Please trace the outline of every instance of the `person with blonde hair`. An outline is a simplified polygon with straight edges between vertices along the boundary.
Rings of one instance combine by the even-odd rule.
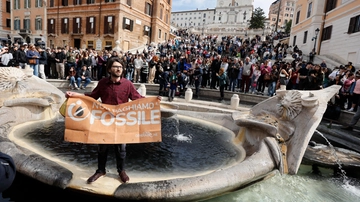
[[[149,63],[149,67],[150,69],[149,73],[148,82],[150,84],[154,84],[155,75],[156,71],[156,66],[158,63],[158,58],[155,54],[155,56],[153,56]]]

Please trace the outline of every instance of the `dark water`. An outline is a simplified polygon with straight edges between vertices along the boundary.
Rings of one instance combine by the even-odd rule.
[[[199,173],[203,171],[220,168],[235,161],[239,155],[239,149],[235,146],[225,141],[230,138],[230,134],[226,134],[221,131],[216,131],[205,126],[196,124],[189,121],[170,118],[162,118],[162,142],[156,143],[128,144],[127,149],[126,170],[130,170],[136,173],[148,173],[161,175],[174,173],[178,174]],[[95,171],[97,167],[97,145],[73,143],[63,141],[64,129],[64,122],[57,122],[56,124],[45,126],[24,136],[24,140],[35,147],[44,149],[46,153],[81,167]],[[108,159],[107,169],[115,169],[115,155],[111,149]]]

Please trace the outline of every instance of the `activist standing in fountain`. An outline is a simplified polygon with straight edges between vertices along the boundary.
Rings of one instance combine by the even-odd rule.
[[[108,60],[106,69],[110,76],[106,78],[101,79],[95,89],[89,94],[84,94],[95,99],[101,98],[102,103],[107,104],[113,105],[117,105],[128,102],[128,99],[135,100],[145,98],[137,92],[132,82],[126,79],[124,74],[125,72],[120,58],[116,57],[112,57]],[[98,168],[95,173],[86,181],[89,183],[96,181],[100,177],[106,174],[106,167],[107,156],[110,144],[98,144]],[[117,166],[117,170],[119,174],[121,181],[125,183],[130,180],[125,170],[126,144],[114,144]],[[75,92],[66,92],[66,98],[80,94]],[[161,101],[161,96],[157,98]]]

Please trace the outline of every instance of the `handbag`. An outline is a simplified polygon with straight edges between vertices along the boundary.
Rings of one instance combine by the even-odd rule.
[[[59,112],[64,118],[66,114],[66,109],[68,98],[66,98],[66,99],[63,103],[59,109]]]
[[[36,64],[36,59],[29,59],[28,62],[29,60],[29,64]]]

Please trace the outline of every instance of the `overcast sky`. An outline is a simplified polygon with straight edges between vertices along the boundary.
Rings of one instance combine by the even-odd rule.
[[[172,3],[172,11],[183,11],[200,9],[204,9],[208,8],[210,9],[215,8],[217,0],[173,0]],[[270,5],[276,0],[254,0],[254,9],[259,7],[263,9],[265,13],[266,17],[268,17],[268,13]]]

